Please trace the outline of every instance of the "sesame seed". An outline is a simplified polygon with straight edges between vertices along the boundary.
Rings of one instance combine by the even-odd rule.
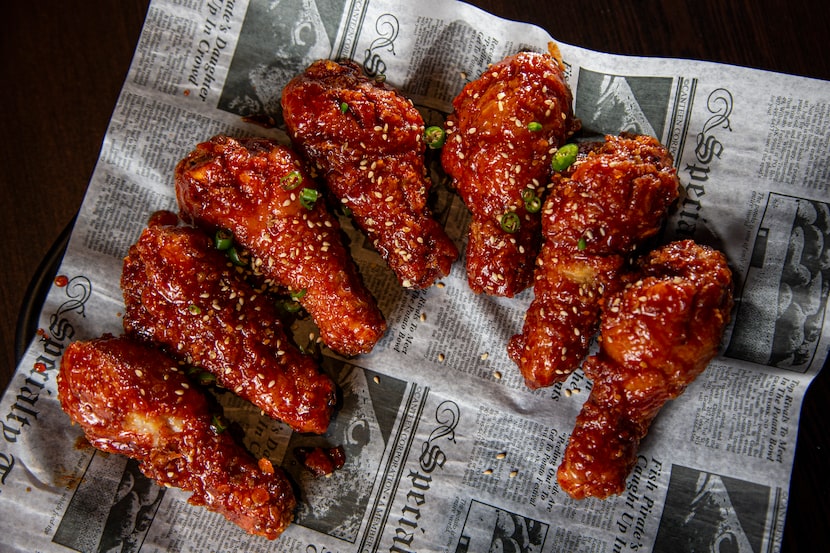
[[[439,353],[437,357],[439,362],[444,362],[445,360],[445,354],[441,353]]]
[[[510,479],[511,478],[515,478],[518,474],[518,470],[513,469],[509,474]]]
[[[482,473],[486,475],[491,475],[493,472],[493,470],[488,468],[489,469],[485,469]]]

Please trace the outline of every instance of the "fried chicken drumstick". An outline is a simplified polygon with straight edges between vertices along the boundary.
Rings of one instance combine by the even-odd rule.
[[[558,481],[563,490],[574,498],[595,497],[602,498],[624,491],[626,479],[636,461],[638,448],[651,423],[666,401],[676,398],[706,367],[718,350],[732,308],[732,277],[725,258],[721,253],[688,240],[670,244],[652,252],[642,262],[637,281],[606,298],[601,329],[601,348],[598,354],[588,358],[584,366],[585,374],[593,380],[593,388],[577,419],[558,472]]]
[[[189,502],[219,513],[248,532],[275,540],[292,521],[296,502],[292,488],[284,474],[265,459],[257,462],[226,433],[218,433],[211,426],[212,417],[205,396],[189,385],[185,376],[176,370],[176,363],[160,351],[123,337],[105,336],[96,340],[70,343],[63,355],[57,383],[61,406],[74,422],[78,423],[93,446],[105,452],[126,455],[139,461],[141,472],[161,485],[181,488],[192,493]]]
[[[160,344],[172,355],[215,375],[217,383],[256,405],[268,416],[285,422],[297,432],[325,433],[335,401],[335,387],[333,381],[319,369],[311,357],[303,354],[290,342],[279,320],[273,299],[257,292],[237,274],[226,255],[213,247],[210,238],[195,228],[151,224],[132,247],[124,261],[121,283],[126,306],[123,322],[127,334],[147,342]]]
[[[277,284],[300,296],[299,300],[319,328],[322,340],[333,350],[347,357],[369,352],[386,330],[386,323],[374,299],[365,287],[343,242],[339,223],[327,210],[323,201],[315,201],[318,193],[315,182],[304,171],[297,156],[292,150],[265,139],[234,139],[222,135],[202,143],[176,166],[176,193],[183,219],[212,232],[221,228],[231,230],[236,241],[250,251],[254,268]]]
[[[535,271],[534,298],[527,312],[522,333],[511,338],[508,347],[509,356],[517,364],[530,388],[545,387],[564,380],[582,363],[598,324],[601,297],[618,284],[625,267],[626,257],[640,244],[658,231],[670,205],[677,198],[679,184],[670,154],[656,139],[644,136],[630,137],[607,136],[604,142],[583,147],[575,163],[564,171],[554,173],[550,192],[543,209],[542,229],[544,240]]]
[[[310,66],[283,89],[282,106],[287,129],[295,146],[320,173],[331,191],[351,212],[354,219],[395,274],[402,286],[420,289],[428,287],[439,278],[447,275],[459,252],[432,215],[426,201],[432,183],[427,176],[424,160],[425,145],[423,119],[412,103],[386,84],[367,78],[353,61],[320,60]]]
[[[466,249],[466,268],[469,285],[474,292],[511,297],[531,285],[535,259],[540,247],[540,214],[541,200],[550,175],[552,154],[580,127],[572,112],[572,94],[565,80],[560,62],[551,55],[522,52],[491,66],[477,79],[467,84],[453,102],[454,111],[446,120],[447,140],[442,151],[442,164],[472,216]]]

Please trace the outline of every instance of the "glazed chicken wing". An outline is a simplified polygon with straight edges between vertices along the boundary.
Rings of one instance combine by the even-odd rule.
[[[531,285],[535,259],[540,247],[540,214],[541,200],[550,176],[552,155],[580,126],[572,111],[572,94],[565,80],[560,62],[551,55],[523,52],[491,66],[477,79],[467,84],[453,102],[454,111],[446,120],[447,140],[442,151],[442,164],[472,216],[466,249],[466,268],[469,285],[474,292],[511,297]]]
[[[404,287],[425,288],[449,273],[452,264],[458,257],[457,248],[434,219],[427,204],[427,198],[431,183],[427,176],[424,161],[423,119],[412,103],[386,84],[367,78],[356,64],[350,61],[319,60],[284,87],[282,98],[283,112],[288,132],[295,146],[320,173],[331,191],[351,212],[354,220],[370,240]]]
[[[626,479],[636,460],[638,448],[651,423],[665,402],[678,396],[705,368],[718,350],[732,308],[732,278],[724,254],[689,241],[671,243],[651,253],[643,260],[637,281],[607,297],[602,316],[600,352],[586,360],[584,368],[586,375],[593,380],[593,388],[578,418],[558,472],[559,486],[574,498],[595,497],[602,498],[623,492]]]
[[[161,344],[172,355],[215,375],[217,383],[256,405],[268,416],[285,422],[296,431],[322,433],[326,432],[335,400],[334,382],[319,369],[311,357],[303,354],[290,342],[280,323],[273,299],[256,291],[238,275],[226,255],[213,247],[210,238],[195,228],[152,224],[145,230],[124,261],[121,283],[126,306],[123,322],[127,334],[151,343]]]
[[[608,136],[604,142],[583,147],[575,163],[563,172],[554,173],[550,192],[544,206],[542,220],[544,241],[535,272],[534,298],[527,312],[522,332],[511,339],[508,346],[508,354],[518,365],[528,386],[532,388],[544,387],[564,380],[582,363],[598,324],[601,297],[620,283],[627,256],[647,238],[657,233],[671,203],[677,198],[679,183],[668,152],[657,140],[647,136],[629,137]]]
[[[386,330],[386,323],[374,299],[365,287],[343,242],[338,222],[327,210],[323,201],[315,201],[318,193],[315,183],[306,173],[292,150],[265,139],[234,139],[223,135],[201,144],[176,166],[176,191],[182,218],[212,232],[221,228],[231,230],[236,241],[250,251],[255,269],[296,295],[319,328],[322,340],[333,350],[347,357],[369,352]]]
[[[71,343],[64,353],[58,378],[58,393],[62,408],[81,427],[90,443],[102,451],[125,455],[140,461],[141,472],[161,485],[181,488],[192,493],[189,502],[219,513],[248,532],[273,539],[279,536],[291,522],[296,503],[292,487],[284,474],[266,459],[257,462],[225,432],[218,432],[212,425],[212,416],[204,395],[190,385],[184,375],[176,370],[176,363],[160,351],[123,337],[105,336],[96,340]]]

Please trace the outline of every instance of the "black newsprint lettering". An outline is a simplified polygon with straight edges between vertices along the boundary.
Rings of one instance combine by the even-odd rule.
[[[720,159],[724,151],[724,145],[715,134],[714,130],[723,129],[731,131],[730,117],[733,107],[733,98],[731,92],[724,88],[719,88],[711,92],[707,100],[707,109],[711,114],[696,137],[695,158],[694,163],[687,163],[683,170],[688,174],[689,182],[684,188],[686,193],[680,204],[679,209],[676,234],[693,239],[702,208],[702,199],[706,192],[705,187],[711,176],[712,164],[716,159]]]
[[[13,468],[15,464],[15,460],[14,456],[4,453],[0,453],[0,484],[5,484],[5,480]]]
[[[617,534],[611,550],[620,553],[624,550],[640,551],[645,549],[647,523],[653,512],[656,499],[650,496],[658,489],[658,482],[662,472],[662,462],[653,457],[649,458],[639,455],[627,483],[622,512],[618,515],[615,521]]]
[[[214,32],[223,33],[228,33],[231,28],[230,24],[232,20],[235,0],[210,0],[206,5],[209,15],[205,20],[202,33],[211,38],[203,38],[197,43],[187,80],[192,85],[198,88],[199,98],[203,102],[207,100],[211,85],[215,82],[217,70],[222,52],[228,45],[228,41],[220,36],[214,36]]]
[[[398,35],[400,26],[398,19],[390,13],[379,16],[375,23],[375,29],[379,36],[371,42],[369,46],[364,52],[363,68],[365,73],[368,77],[373,78],[386,75],[387,66],[379,52],[386,51],[390,52],[395,55],[394,43]]]
[[[58,370],[60,358],[67,344],[75,336],[75,330],[70,320],[63,315],[75,313],[85,317],[85,305],[91,294],[91,283],[86,277],[78,276],[68,281],[65,287],[67,298],[50,317],[50,324],[47,331],[39,332],[40,337],[38,342],[39,354],[18,389],[13,403],[0,423],[4,442],[12,444],[16,443],[24,430],[31,426],[38,417],[37,401],[50,378]],[[14,466],[14,456],[0,451],[0,484],[4,484],[6,478]]]
[[[35,405],[39,397],[39,393],[43,388],[43,384],[36,381],[31,378],[26,378],[26,385],[20,387],[17,394],[15,403],[10,408],[2,424],[3,437],[6,442],[15,443],[23,428],[31,425],[29,418],[37,419],[38,413],[35,409]],[[44,376],[44,381],[49,378]]]
[[[421,452],[419,459],[419,470],[410,470],[406,477],[411,482],[409,491],[407,492],[405,505],[400,510],[400,516],[392,541],[392,545],[389,549],[390,553],[414,553],[413,542],[420,524],[421,508],[426,504],[428,491],[432,483],[431,473],[437,468],[443,468],[447,458],[446,454],[436,442],[441,438],[445,438],[455,444],[455,436],[454,431],[459,421],[460,413],[458,405],[450,400],[441,403],[436,410],[435,419],[439,424],[430,434],[426,441],[422,443]]]

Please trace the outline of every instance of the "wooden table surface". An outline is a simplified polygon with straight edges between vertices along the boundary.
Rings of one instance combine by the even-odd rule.
[[[14,2],[4,5],[8,15],[2,36],[2,72],[5,84],[0,90],[2,140],[0,174],[5,198],[0,209],[0,223],[5,238],[0,243],[0,256],[4,266],[0,299],[0,338],[3,354],[0,364],[0,390],[7,385],[16,365],[15,339],[19,311],[39,264],[79,208],[99,153],[99,149],[143,24],[148,1]],[[535,0],[477,0],[470,2],[504,18],[533,22],[545,28],[559,41],[596,50],[624,54],[703,59],[830,80],[830,18],[824,0],[756,1],[698,0],[667,0],[550,2]],[[830,371],[824,370],[812,385],[803,406],[783,550],[789,552],[826,550],[830,541],[830,439]]]

